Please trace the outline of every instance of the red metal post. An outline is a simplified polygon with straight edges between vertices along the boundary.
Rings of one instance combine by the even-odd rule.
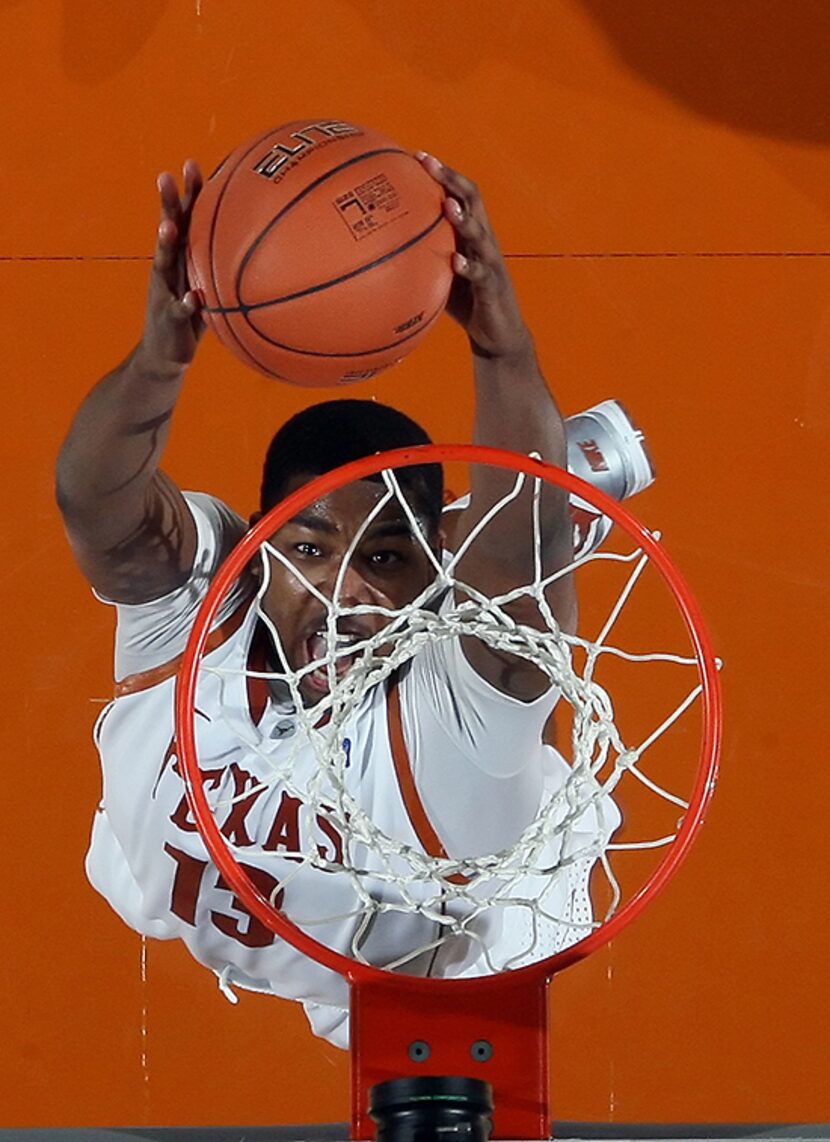
[[[472,980],[441,981],[377,975],[352,983],[351,1002],[353,1140],[374,1138],[374,1126],[367,1112],[370,1088],[379,1082],[398,1077],[418,1075],[454,1075],[480,1079],[492,1084],[494,1095],[493,1139],[548,1139],[550,1131],[548,1089],[547,979],[506,974]]]

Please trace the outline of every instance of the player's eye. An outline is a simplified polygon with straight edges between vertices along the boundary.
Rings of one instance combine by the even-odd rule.
[[[365,558],[368,565],[375,570],[396,570],[406,565],[409,561],[411,553],[410,548],[402,549],[395,547],[384,547],[366,553]]]
[[[305,557],[317,557],[322,555],[322,549],[316,544],[310,541],[300,541],[293,545],[294,551],[298,554]]]

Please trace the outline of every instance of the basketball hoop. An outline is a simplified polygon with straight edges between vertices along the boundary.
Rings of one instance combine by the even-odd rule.
[[[551,977],[608,942],[639,914],[676,873],[698,830],[714,787],[720,739],[720,696],[716,661],[696,602],[658,538],[613,500],[561,469],[511,452],[469,445],[426,445],[370,456],[314,479],[288,496],[246,535],[210,584],[188,643],[176,690],[177,737],[182,773],[196,825],[223,879],[256,919],[307,956],[343,975],[350,987],[353,1138],[370,1138],[369,1091],[379,1083],[406,1076],[455,1075],[484,1080],[495,1090],[494,1138],[547,1138],[547,988]],[[400,674],[425,648],[465,636],[533,662],[561,692],[565,721],[555,729],[568,764],[568,776],[519,837],[496,853],[448,855],[434,836],[420,845],[386,834],[356,798],[345,731],[367,694],[393,694]],[[212,668],[208,638],[230,589],[256,565],[259,588],[251,591],[251,613],[280,652],[280,635],[263,606],[271,567],[283,566],[312,593],[316,588],[270,542],[277,532],[311,504],[351,483],[371,478],[382,488],[365,526],[389,503],[404,514],[433,569],[435,579],[410,605],[384,614],[377,634],[343,645],[337,622],[360,609],[340,601],[341,573],[327,607],[319,660],[293,671],[283,657],[264,665]],[[197,696],[205,678],[229,694],[241,676],[281,689],[317,759],[300,790],[285,748],[278,764],[250,721],[229,726],[267,771],[346,840],[334,857],[318,845],[276,852],[232,842],[216,820],[222,806],[206,789],[198,755]],[[463,557],[501,510],[527,499],[529,541],[539,550],[538,502],[545,485],[564,490],[608,517],[616,525],[606,548],[577,552],[571,566],[551,571],[536,557],[531,582],[500,597],[484,598],[463,579]],[[510,475],[505,494],[448,559],[436,558],[399,477],[408,468],[429,463],[483,465]],[[302,885],[318,874],[348,886],[353,902],[351,939],[334,947],[319,936],[345,917],[316,914]],[[577,635],[563,634],[545,601],[553,581],[568,573],[576,575],[585,616]],[[405,917],[415,935],[385,959],[366,953],[367,932]],[[423,959],[463,945],[472,957],[458,979],[422,976]],[[620,616],[643,591],[656,637],[669,639],[667,650],[642,649],[642,630]],[[520,595],[535,599],[543,621],[528,627],[512,620],[510,608]],[[669,707],[645,712],[610,700],[610,684],[642,702],[647,691]],[[299,687],[312,670],[329,678],[319,702],[307,710]],[[498,958],[487,941],[496,924],[511,934],[510,952]],[[652,670],[661,681],[648,687],[619,681],[627,669]],[[649,865],[634,885],[624,862],[632,852]],[[259,795],[270,779],[262,778],[239,797]],[[613,577],[611,588],[595,589],[600,571]],[[620,828],[616,803],[631,798]],[[639,811],[645,798],[656,801],[660,810]],[[689,730],[692,708],[699,714],[699,730]],[[683,773],[674,770],[673,756],[683,754]],[[272,869],[266,883],[257,869]],[[348,565],[360,536],[343,561]],[[592,597],[602,596],[598,615]]]

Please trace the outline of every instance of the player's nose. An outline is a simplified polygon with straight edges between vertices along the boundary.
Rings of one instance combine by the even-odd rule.
[[[374,597],[371,586],[357,568],[351,563],[344,564],[340,563],[332,576],[329,597],[344,606],[355,606],[372,602]]]

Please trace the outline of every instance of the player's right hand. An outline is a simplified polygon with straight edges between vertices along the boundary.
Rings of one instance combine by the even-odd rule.
[[[160,202],[160,218],[149,286],[143,334],[139,349],[143,366],[149,371],[163,376],[178,375],[192,360],[204,329],[199,296],[189,288],[186,264],[187,237],[193,208],[202,186],[202,174],[195,160],[188,160],[183,167],[184,187],[181,196],[175,177],[169,172],[162,173],[157,180]]]

